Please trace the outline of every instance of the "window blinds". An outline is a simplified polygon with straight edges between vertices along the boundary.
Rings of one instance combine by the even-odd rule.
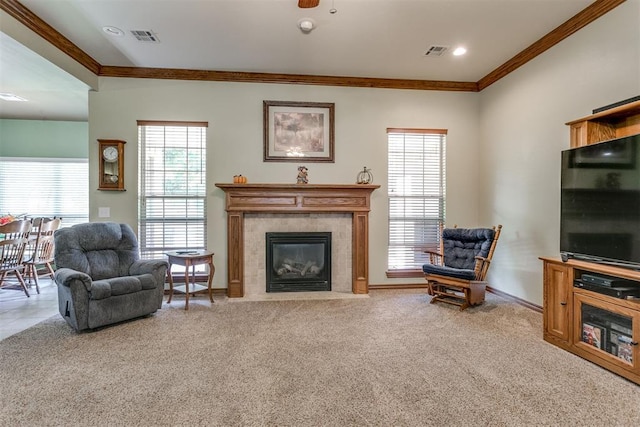
[[[156,122],[138,122],[139,128],[139,239],[141,255],[145,258],[161,258],[166,251],[187,249],[191,250],[206,249],[206,123]]]
[[[88,187],[88,159],[36,158],[0,158],[0,216],[10,214],[15,216],[24,214],[31,218],[42,217],[57,217],[62,218],[61,226],[66,227],[79,223],[88,222],[89,218]]]
[[[418,130],[388,129],[388,177],[389,221],[388,270],[409,269],[420,269],[428,257],[423,251],[427,249],[435,249],[439,246],[440,232],[440,225],[444,223],[445,213],[445,153],[446,130]]]

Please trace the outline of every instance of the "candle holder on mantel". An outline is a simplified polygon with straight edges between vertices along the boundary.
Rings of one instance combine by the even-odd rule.
[[[373,176],[371,172],[371,169],[368,169],[365,165],[363,169],[363,170],[358,173],[356,183],[359,184],[371,184],[373,181]]]

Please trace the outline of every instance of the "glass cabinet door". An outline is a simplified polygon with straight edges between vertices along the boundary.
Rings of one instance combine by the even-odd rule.
[[[605,303],[600,300],[581,293],[574,293],[576,307],[574,329],[574,342],[575,346],[603,358],[624,368],[632,370],[639,366],[638,341],[637,333],[633,330],[638,327],[637,313],[625,307]]]

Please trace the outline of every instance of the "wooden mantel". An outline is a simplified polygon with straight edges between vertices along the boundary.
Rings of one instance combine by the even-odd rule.
[[[228,278],[227,293],[229,297],[244,297],[244,213],[288,213],[292,214],[313,213],[351,213],[353,217],[352,228],[352,289],[354,294],[368,294],[368,214],[370,210],[370,195],[379,185],[354,184],[350,185],[322,184],[238,184],[216,183],[226,194],[227,228],[227,263]]]

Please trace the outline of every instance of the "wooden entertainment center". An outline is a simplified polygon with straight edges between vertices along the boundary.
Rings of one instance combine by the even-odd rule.
[[[563,262],[559,259],[542,257],[544,271],[543,276],[543,336],[546,341],[586,359],[614,372],[640,385],[640,352],[638,348],[640,337],[640,299],[626,300],[580,288],[574,286],[574,281],[580,279],[583,274],[605,275],[635,281],[640,285],[640,273],[629,269],[614,267],[588,262],[573,260]],[[583,324],[583,313],[594,312],[601,315],[602,321],[587,323],[602,326],[602,333],[610,332],[612,324],[619,325],[618,330],[630,337],[629,348],[629,357],[622,357],[613,354],[601,345],[587,342],[583,339],[585,328]]]
[[[558,258],[541,257],[543,264],[543,336],[546,341],[599,365],[640,385],[640,298],[627,299],[580,287],[589,276],[604,277],[614,280],[621,280],[640,287],[640,271],[573,259],[564,262]],[[640,101],[635,101],[569,122],[571,147],[579,147],[616,138],[640,134]]]

